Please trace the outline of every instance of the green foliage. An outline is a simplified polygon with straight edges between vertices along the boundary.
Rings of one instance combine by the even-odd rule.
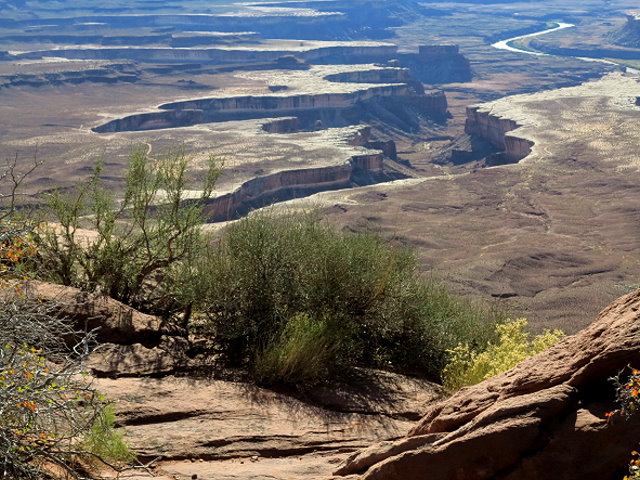
[[[565,335],[559,330],[548,330],[530,340],[530,336],[526,331],[527,323],[523,318],[496,325],[497,343],[490,343],[483,349],[472,348],[468,343],[461,343],[449,351],[450,359],[443,372],[444,388],[451,392],[456,391],[462,387],[472,385],[510,369],[526,358],[542,351],[559,341]]]
[[[96,455],[101,459],[109,462],[130,463],[135,459],[136,455],[130,449],[124,440],[124,433],[117,431],[114,426],[115,422],[115,408],[111,405],[107,405],[101,413],[95,420],[90,430],[85,433],[81,448]]]
[[[332,363],[339,348],[339,335],[329,321],[325,320],[316,321],[306,314],[298,314],[286,322],[283,328],[256,354],[255,363],[255,379],[262,384],[279,384],[300,385],[311,384],[326,377],[328,368]]]
[[[297,351],[317,337],[324,337],[317,350],[325,343],[331,355],[317,352],[307,358],[330,357],[323,375],[345,370],[356,364],[419,372],[437,378],[444,363],[445,351],[461,341],[487,343],[497,317],[494,313],[480,310],[450,294],[443,286],[433,281],[424,281],[418,276],[416,256],[412,251],[394,247],[375,234],[342,232],[309,214],[280,216],[267,212],[258,212],[227,227],[217,246],[199,266],[201,297],[197,307],[208,315],[212,331],[231,360],[259,365],[256,375],[264,381],[296,376],[271,374],[275,360],[299,364],[303,359]]]
[[[126,187],[121,201],[117,201],[113,192],[104,186],[101,179],[103,163],[98,163],[89,182],[72,195],[57,191],[49,196],[49,205],[55,223],[46,225],[36,231],[35,241],[39,248],[37,270],[42,279],[80,288],[90,292],[98,291],[143,311],[159,314],[167,314],[184,309],[188,300],[179,288],[186,283],[180,276],[189,271],[183,267],[195,259],[203,245],[200,229],[204,202],[210,197],[220,170],[214,158],[210,158],[198,199],[188,199],[186,191],[188,158],[181,149],[158,158],[151,158],[142,147],[132,151],[126,176]]]

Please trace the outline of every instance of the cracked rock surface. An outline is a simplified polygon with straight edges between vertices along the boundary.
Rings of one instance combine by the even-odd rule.
[[[246,384],[226,381],[175,377],[96,379],[95,387],[116,403],[119,423],[124,426],[127,440],[143,461],[160,458],[153,473],[161,478],[191,478],[223,480],[251,479],[327,478],[340,462],[355,451],[381,441],[404,437],[414,423],[411,419],[419,417],[425,406],[439,396],[439,389],[428,382],[383,372],[367,371],[358,382],[369,381],[369,389],[353,395],[357,386],[337,386],[330,407],[319,406],[330,395],[325,388],[309,394],[317,400],[311,404],[285,395]],[[140,472],[130,478],[145,478],[146,473]]]

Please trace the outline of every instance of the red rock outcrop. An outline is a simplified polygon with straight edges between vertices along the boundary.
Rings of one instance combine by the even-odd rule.
[[[239,188],[233,192],[212,199],[208,202],[204,212],[207,219],[213,222],[235,219],[253,209],[262,207],[276,201],[306,196],[317,192],[351,187],[355,183],[361,183],[359,179],[364,177],[382,180],[385,176],[383,169],[383,154],[379,153],[356,155],[341,165],[302,169],[286,170],[262,177],[255,178],[246,182]],[[365,180],[365,183],[375,183],[375,180]]]
[[[186,355],[189,345],[184,331],[174,325],[168,325],[155,316],[144,314],[107,296],[83,292],[75,288],[35,281],[30,281],[25,290],[27,296],[51,304],[56,315],[69,320],[78,331],[93,332],[100,347],[89,356],[88,365],[94,374],[111,376],[134,375],[151,375],[168,374],[187,366],[189,360]]]
[[[451,397],[432,406],[404,440],[384,444],[356,454],[338,469],[337,475],[361,474],[361,480],[455,480],[460,479],[529,480],[551,478],[567,480],[612,480],[622,478],[632,450],[637,449],[640,415],[634,415],[628,420],[617,418],[608,423],[604,414],[616,408],[614,389],[609,379],[628,365],[640,365],[640,290],[614,301],[588,328],[560,342],[546,351],[528,359],[509,371],[474,386],[465,388]]]

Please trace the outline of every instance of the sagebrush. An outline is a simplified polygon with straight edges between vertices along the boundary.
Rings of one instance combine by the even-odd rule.
[[[440,283],[419,276],[416,252],[391,245],[377,234],[344,232],[320,220],[312,213],[278,215],[270,211],[261,211],[230,225],[198,267],[201,294],[198,308],[208,316],[211,331],[232,361],[263,365],[266,358],[291,358],[290,352],[315,338],[319,345],[327,345],[331,355],[318,348],[318,354],[327,358],[322,372],[346,371],[354,365],[366,365],[408,372],[416,372],[438,378],[446,356],[446,350],[463,341],[471,341],[483,344],[492,337],[493,327],[500,315],[487,309],[480,309],[453,295]],[[268,378],[260,366],[256,372],[259,378]]]

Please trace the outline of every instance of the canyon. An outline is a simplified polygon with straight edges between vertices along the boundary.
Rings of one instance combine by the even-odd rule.
[[[224,167],[213,197],[205,207],[206,230],[214,232],[255,209],[270,206],[275,212],[313,209],[325,220],[347,231],[375,231],[397,245],[415,249],[423,275],[441,279],[470,301],[491,302],[514,318],[526,316],[533,331],[556,327],[576,335],[552,352],[469,392],[473,408],[463,405],[466,393],[444,400],[440,388],[424,379],[362,369],[352,383],[318,387],[304,398],[251,386],[235,371],[220,371],[214,359],[201,359],[183,331],[158,326],[156,319],[73,292],[62,293],[94,303],[107,347],[91,359],[96,385],[119,405],[118,421],[150,470],[129,472],[131,478],[270,479],[387,478],[407,478],[433,460],[445,479],[459,443],[473,446],[475,439],[512,439],[506,465],[490,463],[480,448],[472,448],[462,468],[467,476],[525,478],[551,458],[558,469],[568,467],[555,456],[560,440],[550,440],[542,450],[540,432],[566,433],[583,448],[584,431],[609,441],[601,416],[604,407],[589,395],[589,383],[568,367],[583,363],[582,349],[598,356],[597,333],[618,353],[624,340],[606,324],[627,328],[635,310],[637,295],[624,298],[590,326],[600,310],[637,286],[640,275],[639,81],[632,68],[638,65],[637,22],[633,2],[568,1],[504,2],[494,8],[480,2],[422,4],[411,0],[241,3],[217,1],[144,2],[117,0],[101,7],[85,0],[58,3],[11,0],[0,4],[0,155],[21,165],[45,163],[22,183],[26,201],[39,208],[52,190],[73,191],[86,182],[99,158],[105,163],[101,176],[108,189],[121,193],[129,151],[142,145],[154,158],[179,147],[190,157],[189,178],[201,177],[212,153]],[[562,21],[576,26],[519,41],[516,46],[558,55],[532,55],[492,48],[494,42],[550,28]],[[622,444],[609,458],[620,464],[631,445]],[[608,371],[638,359],[632,355],[601,368]],[[613,59],[611,64],[580,60],[589,54]],[[213,378],[191,377],[194,371],[216,372]],[[490,424],[507,412],[515,422]],[[598,458],[585,446],[583,459]],[[514,384],[530,386],[525,396]]]
[[[572,58],[538,57],[493,49],[492,41],[546,28],[551,17],[532,5],[517,15],[496,16],[477,5],[427,8],[415,2],[397,0],[381,8],[369,2],[323,2],[261,6],[212,3],[206,11],[186,1],[181,12],[137,9],[137,4],[112,6],[114,10],[94,12],[80,1],[56,12],[44,9],[28,19],[8,2],[0,28],[6,52],[0,61],[1,115],[8,120],[0,131],[0,145],[5,158],[17,155],[23,161],[33,156],[50,166],[23,183],[28,194],[56,188],[72,189],[86,177],[97,157],[105,158],[105,182],[116,191],[121,188],[121,176],[130,146],[141,143],[158,155],[178,144],[192,155],[192,175],[197,176],[210,152],[226,164],[207,214],[211,222],[231,220],[258,206],[337,190],[333,198],[385,198],[384,204],[404,212],[409,223],[392,228],[416,232],[401,240],[418,248],[424,269],[451,277],[454,288],[468,296],[497,298],[520,316],[535,311],[533,322],[540,327],[576,317],[571,301],[551,300],[540,310],[544,295],[561,295],[555,288],[491,286],[523,269],[535,278],[538,268],[565,268],[579,273],[582,261],[558,251],[512,257],[503,252],[489,281],[478,271],[455,270],[461,254],[445,247],[446,258],[434,261],[443,252],[441,239],[426,240],[434,227],[417,212],[456,212],[473,225],[474,205],[407,207],[395,192],[405,189],[431,206],[452,195],[441,188],[448,183],[454,191],[499,178],[511,179],[540,153],[536,135],[522,136],[524,121],[508,112],[499,115],[482,104],[509,95],[573,86],[621,68]],[[630,4],[600,11],[587,4],[588,15],[567,4],[554,4],[552,11],[578,26],[534,38],[564,48],[583,40],[582,30],[593,29],[595,42],[625,27]],[[327,213],[329,220],[388,229],[397,222],[381,214],[359,214],[355,205],[338,216],[340,200]],[[618,286],[634,283],[632,269],[618,272],[619,278],[588,302],[591,314],[622,292]],[[508,209],[524,201],[519,190],[506,207],[499,195],[514,187],[488,185],[485,203]],[[503,222],[549,221],[533,207]],[[482,241],[474,237],[460,251],[477,253]],[[380,181],[386,197],[368,193]],[[305,34],[294,40],[286,35],[294,27]],[[490,170],[518,164],[514,171]],[[365,126],[367,139],[356,140]],[[415,185],[430,183],[426,191]]]

